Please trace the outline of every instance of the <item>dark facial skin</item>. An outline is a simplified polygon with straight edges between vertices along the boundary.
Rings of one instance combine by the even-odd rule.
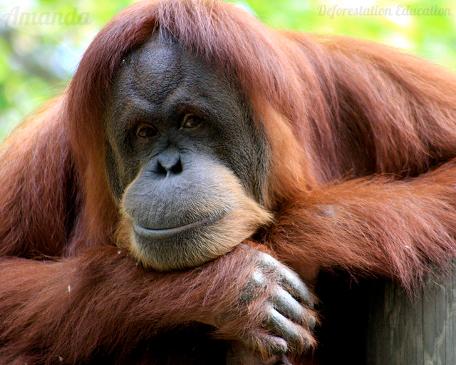
[[[254,121],[248,104],[238,88],[233,76],[220,73],[213,67],[183,50],[179,45],[168,38],[154,36],[147,44],[130,55],[123,63],[117,75],[106,116],[107,158],[108,173],[113,193],[130,225],[132,241],[132,252],[147,266],[162,270],[176,269],[196,266],[227,252],[250,235],[270,218],[261,206],[264,196],[267,177],[269,148],[263,132]]]

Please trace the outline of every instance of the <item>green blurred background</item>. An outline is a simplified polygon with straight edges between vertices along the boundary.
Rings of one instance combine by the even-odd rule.
[[[4,138],[24,117],[48,99],[62,91],[73,73],[84,50],[97,32],[112,16],[132,2],[128,0],[76,0],[65,2],[58,0],[25,0],[15,1],[0,0],[0,140]],[[456,0],[422,0],[412,1],[338,0],[240,0],[235,2],[246,8],[265,22],[275,27],[296,29],[308,32],[342,34],[369,39],[395,46],[456,70]]]

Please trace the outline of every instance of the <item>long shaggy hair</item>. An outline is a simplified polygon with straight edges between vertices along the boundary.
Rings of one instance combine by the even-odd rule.
[[[341,267],[354,273],[383,275],[399,279],[408,289],[434,267],[442,267],[456,255],[456,168],[453,160],[456,155],[456,76],[438,67],[381,45],[339,37],[325,37],[272,30],[236,6],[215,1],[186,0],[176,1],[142,1],[120,13],[99,33],[86,52],[66,92],[18,129],[0,150],[0,255],[33,258],[73,256],[84,248],[113,243],[120,215],[110,193],[106,174],[103,115],[115,72],[129,52],[143,44],[156,32],[166,33],[191,52],[217,67],[220,71],[238,79],[243,92],[251,102],[257,124],[264,129],[273,152],[266,205],[275,215],[275,222],[264,236],[264,241],[275,255],[306,279],[312,279],[320,269]],[[62,301],[53,302],[52,291],[42,290],[39,305],[28,304],[27,313],[15,310],[25,298],[17,291],[40,270],[26,267],[23,271],[16,268],[0,288],[0,318],[18,331],[27,332],[35,312],[44,308],[43,303],[54,303],[55,312],[64,305]],[[31,334],[21,339],[19,349],[36,349],[35,336],[39,331],[37,323]],[[84,330],[92,347],[101,341],[95,325]],[[60,268],[44,274],[43,283],[56,283]],[[67,345],[75,360],[78,349],[59,337],[54,343]],[[65,325],[80,328],[78,318],[72,316]],[[142,331],[125,326],[128,336],[139,336]],[[99,288],[91,300],[95,301],[107,292]],[[112,314],[104,314],[99,323],[113,321]],[[123,305],[132,298],[123,287]],[[11,339],[0,335],[0,345]],[[4,270],[19,264],[13,262],[4,266]]]
[[[330,183],[373,174],[383,175],[382,179],[414,177],[454,157],[456,148],[456,81],[454,76],[441,68],[383,46],[346,38],[328,38],[289,32],[279,32],[268,28],[236,6],[215,1],[197,1],[149,1],[137,3],[118,15],[99,33],[86,52],[63,100],[63,109],[55,116],[64,119],[58,128],[65,128],[59,133],[70,139],[73,159],[81,178],[83,201],[78,231],[83,237],[75,237],[71,250],[78,246],[108,241],[115,230],[117,212],[108,189],[104,165],[103,126],[101,122],[113,75],[123,58],[133,49],[141,45],[155,32],[168,32],[184,47],[229,74],[238,78],[245,94],[249,96],[258,122],[265,128],[272,150],[272,163],[268,208],[276,208],[278,204],[295,196],[306,196],[308,192]],[[395,217],[388,225],[395,247],[408,247],[415,265],[408,261],[410,254],[394,259],[395,251],[386,247],[383,251],[399,277],[409,282],[405,268],[415,267],[420,272],[428,254],[438,262],[455,252],[452,242],[439,233],[435,252],[418,248],[394,228],[407,223]],[[440,219],[449,209],[439,208],[439,216],[425,222],[426,230],[433,230],[451,218]],[[32,204],[40,205],[44,195],[27,186],[25,190]],[[56,170],[44,177],[54,179],[69,167],[57,166]],[[59,196],[56,191],[50,191],[49,203]],[[320,242],[317,246],[316,255],[325,255]],[[350,183],[365,186],[367,180]],[[392,211],[385,198],[385,210]],[[421,239],[428,243],[427,235],[420,235]],[[309,255],[308,246],[301,248]],[[52,159],[50,169],[57,163]],[[50,182],[45,186],[56,186]]]

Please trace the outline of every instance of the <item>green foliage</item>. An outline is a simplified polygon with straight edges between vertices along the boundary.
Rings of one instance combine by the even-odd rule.
[[[75,69],[84,50],[99,29],[115,14],[132,1],[126,0],[76,0],[69,2],[54,0],[25,0],[16,4],[0,5],[0,140],[6,136],[17,123],[48,99],[62,91]],[[454,0],[412,0],[408,1],[354,0],[283,0],[277,1],[255,0],[234,0],[273,27],[325,34],[340,34],[369,39],[398,47],[456,70],[456,6]],[[407,8],[413,15],[407,15]]]
[[[456,3],[452,0],[376,1],[367,0],[335,1],[309,0],[283,0],[275,2],[267,2],[263,0],[248,0],[241,3],[251,8],[259,17],[272,26],[280,28],[289,28],[302,31],[324,34],[339,34],[368,39],[401,48],[411,53],[417,54],[434,62],[456,69]],[[362,15],[348,15],[350,8],[354,13],[363,11]]]

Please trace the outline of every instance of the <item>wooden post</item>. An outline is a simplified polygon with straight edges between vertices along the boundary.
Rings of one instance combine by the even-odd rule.
[[[456,365],[456,268],[451,275],[443,279],[436,278],[428,279],[425,286],[414,298],[410,298],[397,285],[390,283],[383,284],[370,290],[369,317],[368,323],[366,361],[367,365]]]

